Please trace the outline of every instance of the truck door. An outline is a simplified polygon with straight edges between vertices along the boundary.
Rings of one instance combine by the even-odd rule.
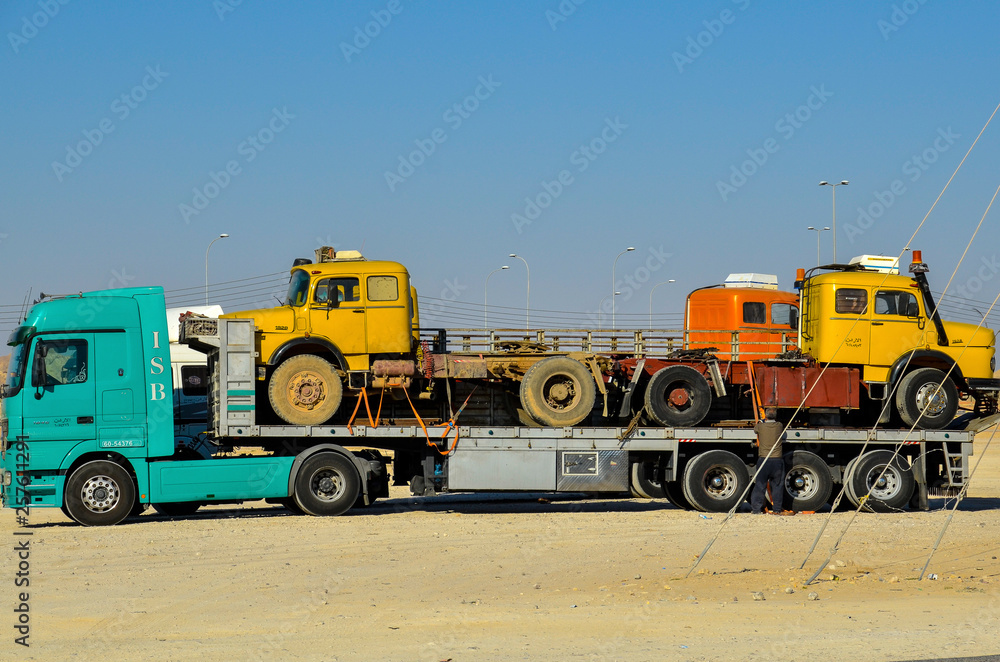
[[[917,298],[914,293],[903,290],[878,290],[875,296],[873,313],[871,319],[871,335],[869,365],[878,366],[890,366],[904,353],[921,345],[923,340],[923,323]]]
[[[142,356],[138,341],[124,331],[113,331],[95,334],[95,347],[92,374],[97,392],[98,415],[97,420],[97,434],[101,448],[139,448],[145,446],[146,400],[142,363],[135,358]]]
[[[826,327],[823,331],[823,346],[820,359],[838,364],[845,363],[863,365],[868,363],[870,338],[871,334],[869,296],[868,290],[864,288],[844,287],[836,287],[834,293],[834,314],[824,321]]]
[[[95,439],[96,391],[91,367],[94,354],[94,334],[84,333],[48,334],[36,337],[30,352],[26,370],[23,403],[23,433],[31,445],[32,461],[40,460],[38,466],[58,466],[66,452],[66,446],[58,445],[51,448],[44,441],[83,441]]]
[[[367,354],[366,329],[366,312],[361,293],[359,276],[338,276],[319,280],[314,287],[312,298],[309,303],[309,323],[311,333],[329,338],[346,356]]]

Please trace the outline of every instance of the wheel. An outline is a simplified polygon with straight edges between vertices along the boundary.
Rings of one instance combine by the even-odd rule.
[[[829,468],[823,460],[815,454],[807,451],[795,451],[784,456],[785,474],[784,483],[785,493],[784,506],[794,511],[816,511],[827,503],[833,488],[833,483]]]
[[[854,497],[853,502],[859,502],[866,494],[870,495],[864,503],[864,508],[872,512],[890,512],[902,510],[910,502],[915,486],[915,480],[910,469],[906,467],[899,456],[893,457],[893,453],[887,450],[875,450],[858,457],[854,473],[849,482],[849,488]]]
[[[343,514],[354,504],[360,492],[360,477],[352,461],[338,453],[322,452],[310,457],[303,462],[296,475],[294,483],[294,493],[295,501],[304,512],[316,516],[331,516]]]
[[[169,517],[180,517],[192,515],[197,512],[202,504],[195,502],[169,502],[167,503],[157,503],[153,505],[154,510],[161,515]]]
[[[677,507],[686,510],[692,510],[693,506],[688,501],[684,494],[682,480],[676,480],[674,481],[666,481],[662,482],[662,491],[667,500]]]
[[[667,427],[691,427],[701,422],[709,412],[712,402],[712,395],[710,387],[704,376],[696,370],[687,366],[677,365],[663,368],[655,373],[650,379],[645,389],[645,410],[657,424]]]
[[[520,398],[523,409],[533,419],[542,425],[551,427],[572,426],[584,420],[591,412],[594,406],[596,394],[596,385],[589,369],[577,360],[566,357],[550,357],[534,364],[526,373],[521,383]]]
[[[281,364],[272,374],[268,387],[268,395],[270,403],[278,416],[288,423],[296,425],[319,425],[330,419],[338,410],[342,401],[343,387],[340,377],[329,362],[317,356],[303,354],[290,358]]]
[[[905,375],[900,382],[896,395],[896,407],[904,424],[922,429],[941,429],[947,426],[954,418],[958,405],[958,393],[955,384],[940,370],[933,368],[919,368]]]
[[[126,470],[114,461],[96,460],[82,465],[74,471],[67,481],[65,496],[65,507],[71,518],[86,526],[114,525],[126,518],[132,510],[136,496],[134,483]]]
[[[631,466],[631,473],[630,488],[634,495],[640,498],[651,499],[655,499],[658,495],[663,493],[660,481],[655,478],[654,471],[654,466],[652,462],[634,462]]]
[[[684,472],[683,481],[684,496],[695,509],[707,512],[727,512],[737,506],[743,498],[749,484],[750,477],[746,466],[741,459],[731,452],[719,450],[713,450],[699,454],[689,461]]]

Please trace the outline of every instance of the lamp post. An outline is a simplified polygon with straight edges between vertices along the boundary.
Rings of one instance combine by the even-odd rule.
[[[603,328],[603,322],[602,324],[603,314],[603,306],[607,299],[614,296],[620,295],[621,293],[616,291],[611,295],[607,295],[603,297],[599,305],[599,310],[598,312],[599,316],[598,323],[599,321],[599,326]]]
[[[649,330],[652,330],[652,296],[655,289],[661,285],[675,282],[675,279],[669,279],[669,280],[658,283],[650,290],[649,301]]]
[[[205,302],[206,306],[209,305],[209,252],[213,244],[220,239],[228,238],[230,234],[224,233],[211,241],[206,250],[205,265]]]
[[[616,267],[618,259],[625,253],[634,251],[635,247],[628,247],[616,256],[613,266],[612,283],[612,329],[613,331],[616,323],[615,315],[616,309],[614,296],[615,296],[621,293],[615,291],[616,287]]]
[[[822,181],[818,184],[821,186],[831,186],[833,194],[832,198],[833,206],[833,219],[832,223],[833,241],[833,263],[837,264],[837,255],[836,244],[837,240],[836,223],[836,200],[835,195],[836,187],[849,184],[849,180],[843,180],[836,184],[832,184],[826,181]]]
[[[820,239],[822,231],[828,231],[832,228],[824,226],[823,228],[818,228],[810,226],[806,230],[817,231],[817,266],[819,266],[821,262],[820,243]],[[834,261],[835,264],[835,258]]]
[[[487,275],[484,287],[484,329],[488,331],[488,311],[487,307],[488,283],[490,276],[499,271],[504,270],[508,270],[509,266],[505,265],[492,271]]]
[[[526,307],[526,331],[530,329],[529,317],[530,303],[530,269],[526,260],[522,257],[512,253],[509,257],[518,259],[525,263],[527,275],[527,284]]]

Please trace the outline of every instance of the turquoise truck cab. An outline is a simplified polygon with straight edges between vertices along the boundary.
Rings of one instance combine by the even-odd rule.
[[[293,458],[265,458],[258,462],[185,459],[176,455],[173,384],[164,294],[160,286],[96,291],[44,300],[34,306],[8,340],[12,350],[8,375],[0,396],[0,477],[4,505],[19,507],[43,506],[58,507],[81,524],[113,524],[148,504],[198,503],[289,496],[288,474]]]

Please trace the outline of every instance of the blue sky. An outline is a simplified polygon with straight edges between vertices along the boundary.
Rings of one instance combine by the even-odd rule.
[[[818,3],[715,0],[697,3],[562,1],[469,3],[398,1],[267,3],[256,0],[129,3],[17,0],[0,7],[2,210],[0,214],[0,333],[12,327],[24,296],[126,285],[164,285],[176,306],[202,302],[206,248],[221,232],[232,235],[212,246],[210,279],[227,311],[267,304],[282,289],[291,260],[327,243],[406,264],[422,297],[425,325],[481,326],[485,277],[507,263],[489,282],[490,325],[521,325],[526,286],[524,264],[506,255],[521,254],[530,264],[533,326],[598,326],[601,299],[611,294],[612,264],[620,250],[637,248],[618,260],[617,325],[646,326],[652,285],[675,279],[653,293],[657,325],[675,325],[687,291],[744,271],[772,273],[789,289],[796,268],[816,265],[816,235],[805,227],[831,225],[831,190],[817,182],[851,180],[837,191],[838,256],[900,252],[1000,100],[997,90],[1000,8],[992,3],[935,1]],[[991,124],[914,242],[931,266],[932,287],[942,291],[999,182],[1000,117]],[[984,310],[1000,290],[996,211],[988,217],[952,284],[952,318]],[[821,234],[823,262],[832,260],[830,231]]]

